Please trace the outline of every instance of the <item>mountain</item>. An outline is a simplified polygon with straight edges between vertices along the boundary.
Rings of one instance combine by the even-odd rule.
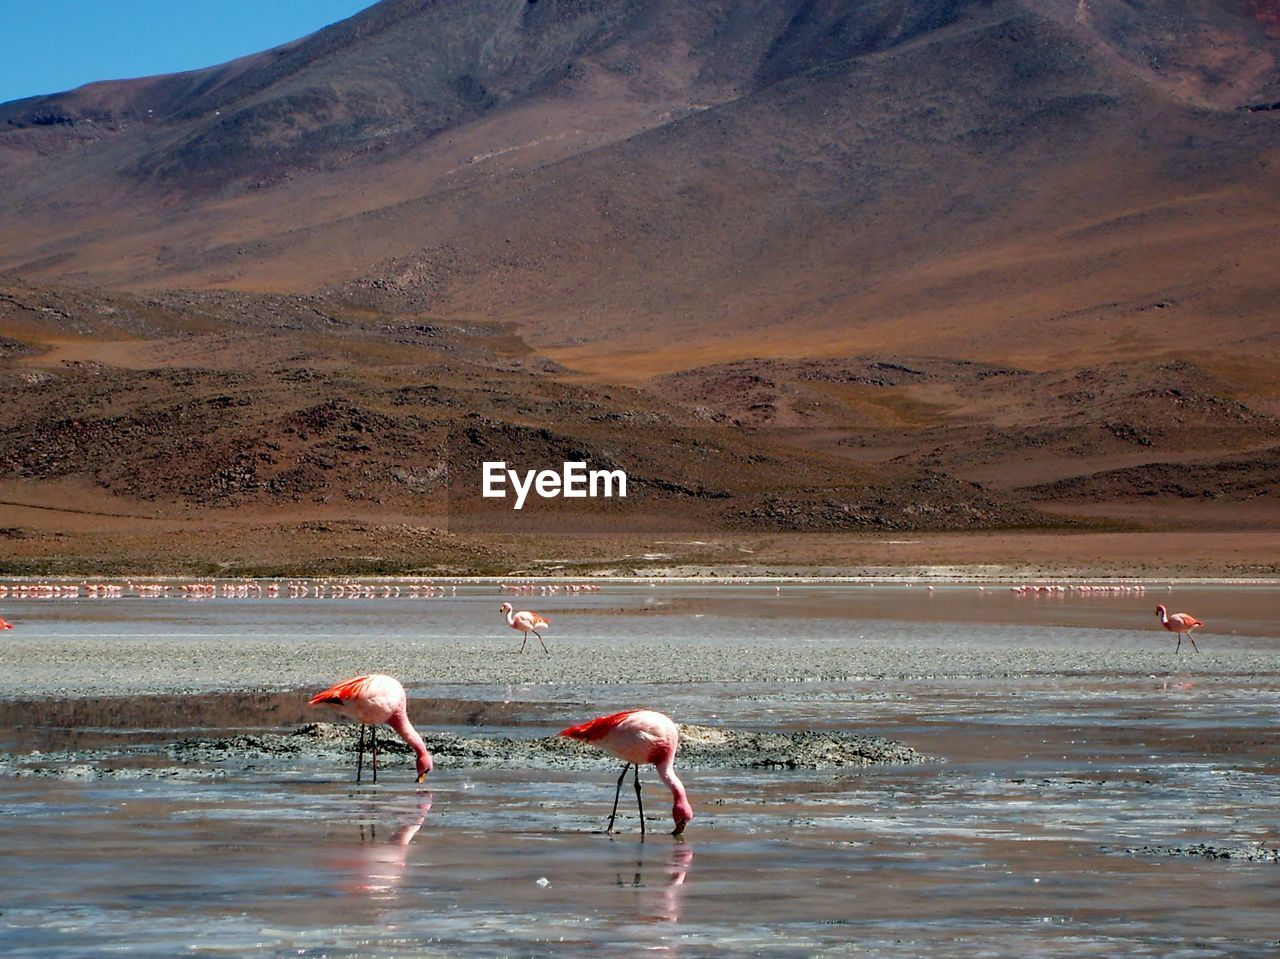
[[[992,522],[1039,524],[1048,513],[1124,518],[1125,501],[1082,512],[1080,489],[1134,490],[1136,480],[1087,486],[1085,477],[1176,462],[1268,463],[1280,404],[1275,242],[1280,206],[1280,12],[1265,0],[1175,0],[1157,5],[1108,0],[711,0],[385,0],[354,17],[277,49],[187,74],[97,84],[0,106],[0,270],[8,274],[0,304],[0,364],[28,376],[68,361],[100,363],[99,374],[227,366],[211,352],[259,335],[274,346],[238,364],[250,379],[287,367],[287,336],[300,336],[305,363],[341,367],[403,348],[465,353],[511,397],[552,384],[606,415],[658,415],[676,437],[743,445],[741,456],[785,457],[855,474],[891,462],[899,486],[981,482]],[[344,375],[311,390],[247,389],[229,413],[271,433],[327,397],[388,416],[387,395]],[[120,495],[184,499],[103,467],[73,443],[67,472]],[[549,410],[522,416],[514,399],[476,405],[493,422],[590,437]],[[772,491],[732,507],[701,497],[713,525],[778,521]],[[38,435],[19,432],[0,455],[32,481],[53,478],[27,455]],[[380,359],[370,366],[407,389],[424,370]],[[1153,522],[1194,522],[1183,496],[1168,495]],[[306,501],[358,486],[359,471],[315,486]],[[1187,409],[1209,410],[1209,426],[1188,432],[1179,425]],[[822,528],[857,526],[841,498]],[[31,394],[27,414],[52,417],[60,404]],[[263,482],[292,467],[284,456],[255,474]],[[135,383],[112,395],[153,403]],[[226,503],[268,495],[252,483]],[[235,433],[223,455],[254,446]],[[396,459],[390,445],[364,471]]]

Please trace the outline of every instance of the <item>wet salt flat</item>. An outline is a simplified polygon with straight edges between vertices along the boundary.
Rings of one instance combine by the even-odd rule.
[[[513,655],[520,637],[500,623],[497,590],[485,585],[432,600],[138,600],[6,603],[2,613],[18,627],[0,637],[0,693],[7,697],[0,756],[0,937],[7,955],[299,955],[306,956],[739,954],[913,956],[1262,956],[1280,949],[1280,661],[1279,592],[1265,587],[1148,589],[1145,595],[1027,597],[966,587],[783,587],[611,587],[590,595],[516,598],[552,619],[551,656]],[[178,760],[166,745],[194,733],[211,740],[248,730],[289,731],[278,703],[215,690],[308,689],[374,667],[401,675],[413,697],[495,703],[481,731],[454,715],[423,730],[529,739],[614,708],[650,704],[684,721],[754,730],[845,729],[899,740],[941,761],[860,769],[683,768],[697,816],[682,843],[670,837],[669,799],[649,770],[645,794],[649,836],[640,843],[628,788],[618,836],[602,834],[616,775],[612,767],[438,764],[427,784],[415,787],[408,765],[384,765],[380,785],[354,786],[345,756],[255,754],[231,749],[215,760]],[[112,710],[103,698],[69,730],[55,708],[69,695],[132,694],[195,697],[205,720],[164,723],[165,711]],[[1158,601],[1206,620],[1198,654],[1178,657],[1151,611]]]

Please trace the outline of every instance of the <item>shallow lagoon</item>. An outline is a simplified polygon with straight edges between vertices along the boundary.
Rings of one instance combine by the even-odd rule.
[[[70,956],[109,951],[140,955],[582,955],[639,953],[917,956],[1240,956],[1270,953],[1280,942],[1280,866],[1268,857],[1280,841],[1280,592],[1264,587],[1148,589],[1145,594],[1022,596],[988,586],[774,587],[607,586],[597,594],[515,597],[552,618],[551,655],[513,655],[520,638],[501,625],[495,586],[464,586],[440,599],[6,601],[0,692],[28,703],[6,710],[0,822],[3,941],[10,956]],[[650,771],[646,783],[649,840],[640,843],[632,807],[614,838],[601,834],[615,775],[609,770],[446,767],[418,788],[405,767],[385,766],[379,786],[353,786],[347,765],[330,760],[236,756],[188,770],[146,755],[150,744],[280,726],[272,712],[217,689],[302,689],[372,667],[400,674],[413,696],[506,703],[485,719],[484,735],[536,736],[604,711],[647,703],[687,721],[756,729],[842,728],[901,740],[943,761],[924,765],[814,770],[691,768],[682,772],[698,813],[683,843],[667,835],[669,802]],[[108,711],[66,730],[43,719],[68,694],[168,693],[196,695],[209,720],[172,725]],[[1178,657],[1150,611],[1160,601],[1208,621],[1199,654]],[[114,750],[136,753],[129,763],[102,760]],[[454,716],[449,731],[475,733]]]

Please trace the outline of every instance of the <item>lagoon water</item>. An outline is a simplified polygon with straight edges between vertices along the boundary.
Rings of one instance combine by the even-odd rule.
[[[551,617],[550,656],[513,653],[521,638],[500,623],[496,586],[465,585],[436,599],[142,599],[6,602],[2,612],[19,627],[0,636],[0,849],[0,953],[25,957],[87,956],[743,955],[992,956],[1263,956],[1280,949],[1280,594],[1271,587],[1149,587],[1145,594],[1018,596],[1001,587],[897,585],[864,586],[605,585],[599,593],[513,598]],[[183,765],[162,748],[185,735],[213,738],[293,724],[243,691],[285,690],[284,701],[364,668],[399,674],[414,698],[494,703],[484,735],[540,736],[604,711],[647,704],[688,722],[758,730],[842,729],[898,739],[939,760],[924,765],[812,769],[688,768],[682,772],[697,814],[682,842],[669,836],[668,799],[650,770],[645,791],[649,834],[641,843],[627,789],[617,836],[602,834],[616,775],[600,770],[441,765],[418,787],[405,766],[385,765],[378,785],[353,785],[349,766],[326,759],[227,753],[223,760]],[[1197,656],[1160,629],[1151,611],[1158,602],[1205,619]],[[197,717],[166,722],[165,693],[195,701]],[[65,703],[73,696],[97,697],[68,722]],[[442,721],[452,733],[477,733],[457,716]],[[133,696],[131,709],[113,708],[111,696]]]

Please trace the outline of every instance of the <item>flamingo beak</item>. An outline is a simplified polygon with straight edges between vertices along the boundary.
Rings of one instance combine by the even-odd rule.
[[[676,827],[671,834],[673,836],[683,836],[686,824],[683,822],[677,822]]]
[[[416,782],[420,784],[424,782],[427,776],[427,772],[421,772],[416,778]]]

